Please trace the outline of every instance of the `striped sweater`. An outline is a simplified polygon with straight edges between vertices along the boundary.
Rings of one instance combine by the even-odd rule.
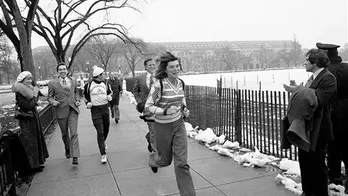
[[[161,93],[160,79],[156,81],[151,88],[148,98],[145,105],[145,110],[155,115],[154,120],[159,123],[170,123],[175,121],[181,118],[182,114],[182,110],[178,110],[178,112],[171,114],[164,115],[164,110],[169,107],[174,106],[182,108],[182,106],[186,106],[186,102],[184,94],[183,85],[181,81],[177,78],[176,86],[169,82],[168,78],[162,79],[163,89]]]

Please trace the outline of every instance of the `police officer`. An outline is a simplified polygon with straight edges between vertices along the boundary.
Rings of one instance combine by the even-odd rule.
[[[329,178],[330,182],[338,185],[342,185],[343,181],[341,174],[341,161],[343,161],[345,166],[346,175],[347,177],[348,165],[348,129],[347,131],[348,123],[348,87],[347,89],[348,81],[348,63],[342,63],[342,58],[338,54],[337,47],[339,49],[340,45],[316,43],[317,47],[320,49],[326,50],[329,58],[330,62],[328,69],[335,75],[337,83],[337,99],[335,103],[332,108],[332,113],[331,117],[332,121],[334,138],[329,144],[328,149],[328,158],[327,162],[329,171]],[[346,180],[345,185],[345,192],[348,193],[348,183]]]

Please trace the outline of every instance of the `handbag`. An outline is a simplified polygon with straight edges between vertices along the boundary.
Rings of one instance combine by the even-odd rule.
[[[25,112],[22,110],[20,108],[18,104],[19,103],[16,103],[15,108],[15,114],[14,118],[20,120],[27,120],[33,118],[34,116],[32,111]]]

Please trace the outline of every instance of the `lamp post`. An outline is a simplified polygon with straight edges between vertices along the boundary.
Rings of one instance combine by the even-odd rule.
[[[86,70],[88,74],[88,78],[90,74],[89,64],[89,61],[86,61],[86,66],[87,64]]]
[[[39,72],[39,79],[42,80],[41,69],[40,65],[38,68]]]

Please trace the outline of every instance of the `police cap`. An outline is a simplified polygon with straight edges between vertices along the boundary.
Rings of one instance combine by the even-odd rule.
[[[320,49],[327,50],[334,49],[338,50],[336,49],[340,47],[339,45],[331,44],[318,43],[320,42],[316,43],[316,46]]]
[[[338,53],[337,48],[341,47],[338,45],[332,44],[318,43],[320,42],[316,43],[316,47],[317,45],[318,49],[327,50],[328,55],[330,59],[333,57],[338,55]]]

